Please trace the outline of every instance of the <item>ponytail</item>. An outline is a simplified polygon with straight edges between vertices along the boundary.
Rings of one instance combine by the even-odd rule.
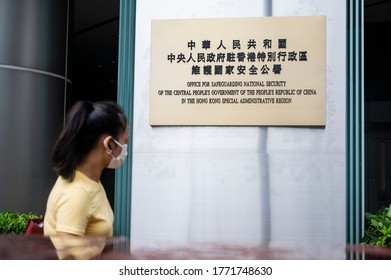
[[[84,160],[87,155],[96,145],[101,135],[108,134],[116,137],[125,130],[127,123],[126,117],[122,109],[115,102],[98,102],[94,103],[87,101],[78,101],[71,109],[67,115],[64,127],[55,143],[52,155],[52,163],[54,171],[59,175],[66,179],[72,181],[74,177],[77,165]]]

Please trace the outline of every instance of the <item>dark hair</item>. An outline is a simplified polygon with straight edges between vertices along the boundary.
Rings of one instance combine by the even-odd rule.
[[[74,177],[76,167],[96,145],[100,137],[105,134],[109,134],[113,137],[118,139],[121,132],[125,131],[127,124],[127,119],[122,108],[112,101],[100,102],[78,101],[70,110],[67,115],[64,127],[55,143],[52,155],[52,160],[53,168],[56,173],[64,178],[72,181]]]

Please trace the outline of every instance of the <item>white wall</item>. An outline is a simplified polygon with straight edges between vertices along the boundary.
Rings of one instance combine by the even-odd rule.
[[[151,127],[148,122],[149,111],[150,25],[152,19],[256,17],[266,16],[266,0],[144,0],[137,3],[135,86],[134,109],[131,243],[133,248],[143,247],[181,245],[197,242],[220,242],[247,245],[269,244],[278,246],[314,243],[321,244],[345,244],[345,238],[345,22],[345,1],[335,0],[273,0],[272,6],[273,16],[316,15],[327,15],[327,124],[325,128],[271,127]]]

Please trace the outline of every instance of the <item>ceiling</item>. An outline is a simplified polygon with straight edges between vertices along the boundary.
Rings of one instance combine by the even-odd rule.
[[[72,82],[73,100],[84,99],[96,100],[105,99],[116,99],[117,83],[118,38],[119,10],[119,4],[120,0],[74,0],[73,44],[71,55]],[[364,12],[365,22],[391,22],[391,0],[364,0],[365,11]]]
[[[391,22],[391,0],[364,0],[364,18],[365,22]]]

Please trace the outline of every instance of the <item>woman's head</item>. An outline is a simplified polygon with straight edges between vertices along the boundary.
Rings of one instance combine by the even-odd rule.
[[[68,113],[66,118],[65,125],[56,142],[53,150],[52,161],[55,172],[65,178],[72,180],[76,169],[77,165],[81,163],[98,144],[104,145],[99,141],[104,137],[109,140],[114,139],[118,139],[127,129],[127,119],[122,109],[114,102],[100,102],[78,101],[71,109]]]

